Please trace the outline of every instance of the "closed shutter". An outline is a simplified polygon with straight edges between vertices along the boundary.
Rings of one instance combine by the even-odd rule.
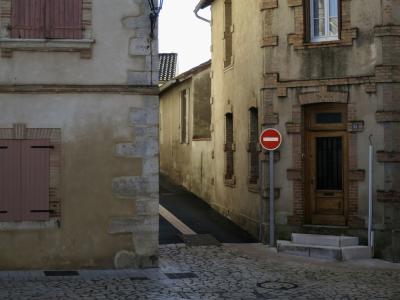
[[[21,182],[22,216],[24,220],[34,221],[49,220],[49,177],[50,151],[49,140],[23,140],[21,147]]]
[[[13,38],[23,38],[27,39],[32,38],[45,38],[45,16],[44,18],[45,10],[45,0],[12,0],[12,13],[11,36]]]
[[[46,37],[49,38],[72,39],[82,39],[82,0],[46,0]]]
[[[13,140],[0,140],[0,221],[21,221],[21,207],[20,178],[20,146],[19,141]]]

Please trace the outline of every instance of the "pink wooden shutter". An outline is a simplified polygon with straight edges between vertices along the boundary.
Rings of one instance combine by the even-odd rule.
[[[46,27],[46,37],[50,38],[71,39],[82,39],[82,0],[46,0],[46,16],[47,20]]]
[[[23,38],[27,39],[32,38],[44,38],[45,32],[45,0],[12,0],[12,5],[11,38]]]
[[[0,221],[21,221],[20,180],[20,145],[18,140],[0,140]]]
[[[49,171],[50,151],[49,140],[23,140],[21,148],[21,183],[22,215],[25,220],[33,221],[48,220],[49,218]]]

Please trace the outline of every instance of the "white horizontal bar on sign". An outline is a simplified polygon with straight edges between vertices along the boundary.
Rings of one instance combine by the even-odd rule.
[[[183,234],[186,235],[196,235],[196,233],[169,211],[165,208],[163,206],[159,205],[159,214],[165,219],[179,231]]]
[[[264,137],[263,140],[265,142],[278,142],[279,140],[279,138],[277,137]]]

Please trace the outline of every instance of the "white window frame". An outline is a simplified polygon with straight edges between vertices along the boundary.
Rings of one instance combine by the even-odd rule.
[[[340,11],[339,7],[338,8],[338,33],[337,35],[327,35],[327,33],[329,34],[329,22],[331,17],[330,14],[330,1],[332,0],[324,0],[325,14],[324,12],[325,17],[325,21],[324,25],[325,29],[325,36],[315,36],[314,33],[314,19],[317,19],[314,15],[314,0],[309,0],[310,2],[310,28],[311,32],[310,34],[311,38],[311,42],[315,42],[334,41],[339,40],[339,31],[340,25],[339,27],[340,18],[339,13],[340,15]],[[337,2],[338,6],[340,5],[340,0],[337,0]]]

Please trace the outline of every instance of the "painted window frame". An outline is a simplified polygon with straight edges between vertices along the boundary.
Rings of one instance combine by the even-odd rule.
[[[324,0],[324,29],[325,35],[323,36],[320,35],[318,36],[315,35],[315,29],[314,20],[319,19],[318,16],[314,16],[314,0],[309,0],[309,19],[308,21],[310,25],[308,29],[309,30],[310,42],[314,43],[323,42],[336,41],[340,40],[340,32],[341,16],[340,9],[341,5],[340,0]],[[337,18],[337,35],[328,35],[325,33],[329,33],[330,19],[333,18]],[[337,16],[331,16],[330,8],[331,1],[337,1]]]

